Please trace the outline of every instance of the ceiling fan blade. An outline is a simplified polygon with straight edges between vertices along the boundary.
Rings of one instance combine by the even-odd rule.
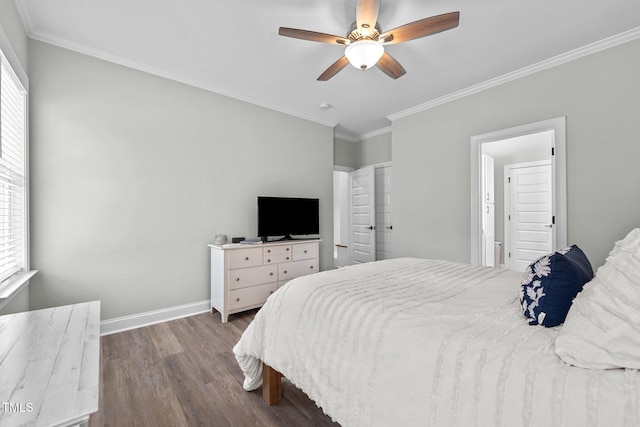
[[[405,70],[399,62],[386,52],[385,52],[377,63],[378,68],[390,77],[396,79],[406,74]]]
[[[379,7],[379,0],[358,0],[356,8],[356,18],[357,28],[362,32],[363,26],[365,29],[369,28],[372,30],[375,28],[377,20]]]
[[[379,38],[383,44],[395,44],[431,35],[457,27],[459,23],[459,18],[460,12],[456,11],[423,19],[395,28],[380,35]]]
[[[325,43],[343,45],[347,45],[351,42],[347,38],[333,35],[306,30],[297,29],[293,28],[281,27],[279,29],[279,35],[294,38]]]
[[[349,60],[344,56],[343,56],[334,63],[317,78],[318,81],[327,81],[335,75],[349,64]]]

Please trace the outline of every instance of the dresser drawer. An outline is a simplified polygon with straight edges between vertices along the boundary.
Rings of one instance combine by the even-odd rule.
[[[230,270],[228,271],[229,279],[229,289],[235,289],[258,285],[277,281],[277,265],[265,265],[267,266],[253,267]]]
[[[318,244],[314,242],[315,243],[309,243],[294,245],[292,250],[293,254],[293,260],[295,261],[308,259],[312,259],[316,258],[318,254],[317,255]]]
[[[233,250],[229,251],[228,257],[228,268],[232,269],[258,266],[262,265],[262,248],[248,248],[244,249]]]
[[[265,248],[263,250],[263,255],[266,257],[270,255],[291,254],[291,245],[278,245],[280,246],[276,246]]]
[[[302,276],[315,273],[318,271],[318,262],[318,259],[309,260],[286,263],[278,265],[278,281],[285,281],[290,280],[296,277]]]
[[[271,294],[277,290],[277,282],[268,284],[255,286],[239,289],[229,291],[228,296],[229,300],[229,309],[232,310],[239,308],[260,305],[264,303]]]
[[[264,254],[263,261],[265,265],[282,263],[291,261],[291,252],[286,252],[288,253],[269,254],[265,255]]]

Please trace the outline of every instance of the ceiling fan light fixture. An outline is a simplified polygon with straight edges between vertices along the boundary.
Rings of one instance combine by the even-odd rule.
[[[384,53],[384,46],[377,41],[366,39],[353,42],[346,47],[345,52],[345,56],[354,67],[363,70],[365,70],[375,65]]]

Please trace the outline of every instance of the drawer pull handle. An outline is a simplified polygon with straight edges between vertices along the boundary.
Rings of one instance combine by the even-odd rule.
[[[304,250],[304,253],[306,254],[309,252],[306,250]]]
[[[287,274],[287,270],[284,270],[284,274]]]
[[[315,267],[311,266],[310,265],[310,269],[313,269]]]
[[[241,280],[240,279],[238,276],[236,279],[237,282]]]
[[[267,259],[267,263],[270,263],[272,261],[269,259]]]
[[[271,289],[270,294],[273,294],[275,292],[272,290]]]
[[[289,260],[291,258],[287,257],[286,256],[286,260]]]
[[[272,272],[270,272],[270,276],[273,276],[275,274]]]
[[[291,248],[286,248],[286,251],[289,251],[290,249]]]
[[[236,302],[239,302],[240,300],[239,296],[237,299],[236,297]]]
[[[249,259],[249,257],[245,257],[245,261],[248,261]]]
[[[268,248],[267,253],[271,253],[271,250],[269,249]]]

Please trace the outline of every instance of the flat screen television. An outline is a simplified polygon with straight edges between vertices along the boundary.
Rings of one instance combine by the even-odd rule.
[[[302,236],[315,235],[319,234],[319,199],[307,198],[271,197],[259,196],[257,201],[258,209],[258,236],[265,241],[269,238],[280,237],[286,239],[293,239],[293,236]]]

